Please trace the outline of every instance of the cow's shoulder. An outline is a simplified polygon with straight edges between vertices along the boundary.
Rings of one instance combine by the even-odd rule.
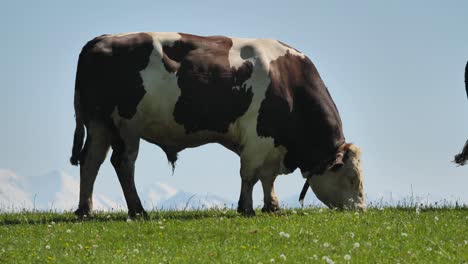
[[[300,54],[294,49],[284,44],[279,43],[288,48],[286,53],[270,61],[268,73],[270,81],[266,94],[259,111],[257,129],[258,136],[272,137],[276,145],[284,146],[288,150],[285,160],[285,165],[292,170],[298,167],[306,170],[316,166],[322,162],[324,156],[332,155],[344,138],[342,133],[341,120],[336,107],[314,64],[307,56]]]

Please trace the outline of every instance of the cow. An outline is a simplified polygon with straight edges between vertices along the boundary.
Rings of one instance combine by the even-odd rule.
[[[455,155],[454,162],[461,166],[465,165],[465,164],[468,159],[468,140],[467,140],[460,154]],[[465,87],[467,95],[468,97],[468,61],[465,67]]]
[[[240,156],[241,188],[237,211],[247,216],[255,215],[252,199],[253,186],[260,180],[264,195],[263,212],[278,212],[280,208],[274,189],[276,176],[290,173],[299,168],[306,181],[306,189],[310,186],[320,200],[330,208],[361,209],[365,207],[360,149],[354,144],[345,142],[339,113],[326,87],[313,63],[300,51],[279,41],[270,39],[248,39],[219,36],[199,36],[181,33],[144,33],[140,32],[97,36],[83,47],[79,57],[76,76],[74,104],[76,125],[71,160],[72,165],[80,165],[80,185],[79,204],[75,214],[79,216],[92,214],[92,192],[97,173],[109,149],[112,148],[111,162],[116,172],[126,200],[129,216],[146,215],[136,190],[134,180],[134,170],[141,139],[159,146],[165,153],[174,169],[178,151],[211,143],[218,143]]]

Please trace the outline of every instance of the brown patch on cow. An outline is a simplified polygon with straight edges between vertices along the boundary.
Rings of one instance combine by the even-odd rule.
[[[253,66],[249,61],[245,61],[239,68],[231,67],[229,61],[229,51],[232,46],[232,42],[230,38],[220,36],[204,37],[180,33],[181,39],[174,42],[171,46],[167,45],[163,46],[163,57],[162,61],[167,71],[172,73],[176,73],[181,94],[175,106],[174,113],[175,121],[184,126],[187,133],[193,133],[198,131],[207,130],[223,133],[227,132],[229,125],[245,113],[250,105],[253,96],[252,87],[248,87],[245,83],[251,76]]]
[[[139,33],[120,36],[113,36],[103,35],[92,40],[85,45],[80,54],[78,65],[75,89],[80,92],[80,105],[83,119],[85,124],[93,119],[109,121],[111,114],[116,107],[120,116],[130,119],[135,115],[138,104],[146,92],[143,85],[143,81],[139,72],[147,67],[153,47],[153,41],[150,35],[143,33]]]
[[[288,150],[283,163],[288,169],[293,170],[298,167],[303,171],[310,171],[315,174],[324,172],[336,157],[337,150],[344,142],[341,120],[337,109],[327,89],[314,65],[309,59],[293,55],[288,52],[286,54],[271,62],[269,74],[271,82],[266,92],[266,96],[260,107],[257,128],[258,135],[265,137],[273,137],[275,145],[283,145]]]

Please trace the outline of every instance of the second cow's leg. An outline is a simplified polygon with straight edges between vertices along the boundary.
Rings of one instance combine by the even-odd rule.
[[[137,137],[119,137],[112,143],[113,153],[111,157],[111,162],[116,172],[123,191],[128,208],[128,213],[130,217],[134,217],[138,215],[146,216],[147,215],[143,208],[136,189],[134,178],[135,164],[138,154],[140,139]]]

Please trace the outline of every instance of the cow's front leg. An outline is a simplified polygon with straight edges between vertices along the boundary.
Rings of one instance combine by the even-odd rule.
[[[280,212],[280,208],[279,206],[277,197],[274,190],[274,182],[276,178],[276,175],[272,175],[268,176],[265,176],[260,179],[262,184],[264,196],[264,205],[261,212],[276,213]]]
[[[255,184],[258,180],[256,179],[242,179],[241,190],[240,199],[239,197],[238,207],[237,211],[242,214],[246,216],[255,216],[255,213],[253,207],[253,200],[252,198],[253,188]]]
[[[120,183],[123,190],[128,209],[128,215],[133,218],[139,215],[147,218],[147,214],[144,210],[137,192],[134,179],[135,164],[138,154],[140,138],[136,137],[127,137],[123,136],[115,140],[112,145],[113,149],[113,153],[111,157],[111,162],[117,174]]]

